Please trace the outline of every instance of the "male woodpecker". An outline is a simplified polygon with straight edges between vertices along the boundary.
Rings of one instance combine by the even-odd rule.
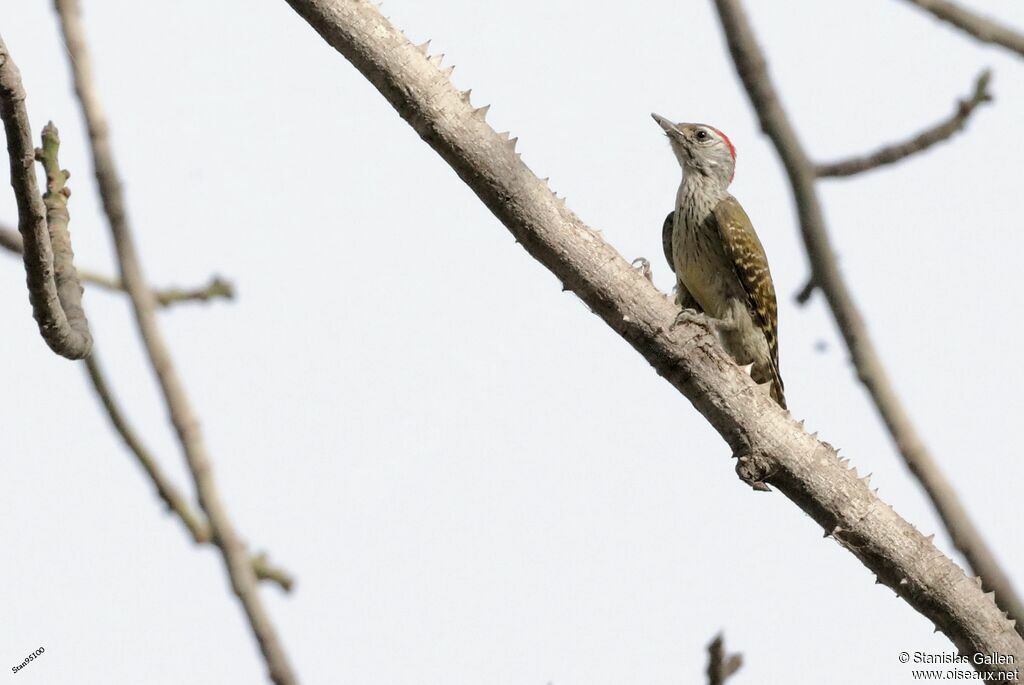
[[[735,171],[735,148],[727,136],[716,128],[701,124],[672,122],[656,114],[651,115],[665,132],[683,172],[683,178],[676,197],[675,210],[666,217],[663,227],[663,244],[666,257],[678,280],[677,299],[683,310],[695,310],[709,315],[725,350],[742,366],[752,365],[750,373],[756,383],[771,383],[770,394],[785,409],[784,386],[779,372],[776,295],[765,253],[750,220],[739,203],[727,190]]]

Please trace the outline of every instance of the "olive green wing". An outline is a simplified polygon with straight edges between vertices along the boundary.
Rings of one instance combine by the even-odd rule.
[[[776,295],[764,249],[749,218],[737,200],[730,195],[717,204],[712,215],[728,257],[737,277],[747,296],[748,306],[755,324],[761,329],[767,342],[771,358],[773,375],[778,385],[778,394],[782,396],[783,385],[779,371],[778,348],[778,315]]]

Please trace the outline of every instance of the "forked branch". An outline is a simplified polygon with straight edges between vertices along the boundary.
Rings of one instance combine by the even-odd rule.
[[[212,544],[212,533],[208,522],[202,514],[196,512],[188,500],[164,472],[156,458],[145,445],[129,422],[123,410],[117,401],[103,371],[94,349],[84,361],[91,384],[113,427],[154,485],[158,496],[165,504],[183,523],[196,544]],[[287,571],[271,564],[264,552],[253,557],[252,562],[257,578],[275,583],[287,592],[291,590],[295,581]]]
[[[43,146],[38,150],[34,149],[25,102],[26,95],[19,72],[4,42],[0,37],[0,112],[6,135],[12,185],[17,203],[19,218],[18,228],[24,245],[23,256],[31,305],[42,337],[53,352],[70,359],[81,359],[88,355],[93,341],[81,302],[82,289],[75,269],[68,227],[67,199],[71,192],[65,184],[69,174],[60,168],[58,158],[59,140],[56,128],[51,123],[43,130]],[[40,197],[36,176],[35,162],[37,158],[45,166],[47,178],[46,197]]]
[[[203,302],[221,298],[234,299],[234,286],[229,282],[215,275],[207,285],[193,288],[183,288],[171,287],[153,290],[158,306],[165,307],[186,302],[198,301]],[[89,271],[80,270],[78,273],[80,281],[103,290],[125,292],[124,284],[117,278]],[[0,224],[0,247],[19,255],[23,254],[23,240],[18,232]]]
[[[835,162],[818,164],[815,168],[815,172],[818,177],[846,177],[898,162],[917,153],[924,151],[936,144],[946,140],[964,129],[967,122],[980,105],[993,101],[988,88],[991,76],[990,71],[985,70],[976,79],[972,93],[968,98],[959,100],[952,115],[946,119],[903,142],[887,145],[870,154]]]

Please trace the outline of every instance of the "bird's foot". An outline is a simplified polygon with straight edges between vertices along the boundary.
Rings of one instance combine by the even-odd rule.
[[[688,323],[692,323],[704,326],[709,326],[709,319],[705,314],[692,309],[683,308],[676,316],[671,326],[671,330],[677,327]]]
[[[637,270],[649,281],[653,283],[653,277],[650,263],[645,257],[638,257],[631,262],[632,266]]]

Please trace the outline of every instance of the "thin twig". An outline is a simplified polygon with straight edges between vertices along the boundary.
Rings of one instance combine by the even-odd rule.
[[[813,172],[820,178],[850,176],[899,161],[949,138],[964,128],[968,120],[980,105],[992,101],[992,96],[988,90],[991,74],[989,70],[985,70],[976,79],[973,92],[967,100],[958,100],[956,109],[951,117],[920,133],[908,141],[883,147],[872,154],[831,163],[818,164]],[[794,297],[795,302],[803,306],[808,302],[818,286],[812,275]]]
[[[798,291],[794,297],[795,300],[798,304],[803,305],[807,303],[810,299],[817,287],[817,285],[812,276],[808,279],[803,287]]]
[[[24,245],[23,258],[33,313],[44,341],[55,353],[70,359],[80,359],[88,355],[92,342],[87,319],[81,305],[82,290],[74,265],[68,227],[67,199],[71,191],[64,186],[69,174],[60,168],[57,156],[60,140],[51,122],[43,131],[43,147],[37,150],[33,147],[30,124],[25,106],[26,95],[19,72],[4,42],[0,37],[0,113],[6,134],[12,184],[18,208],[19,220],[18,226]],[[38,158],[45,165],[47,176],[47,194],[40,198],[36,177],[35,162]]]
[[[813,280],[825,296],[850,353],[858,377],[867,390],[907,466],[921,483],[950,534],[954,545],[963,553],[971,568],[982,578],[987,589],[995,591],[996,603],[1017,621],[1017,629],[1024,634],[1024,609],[1008,577],[1003,571],[961,503],[953,488],[924,444],[894,389],[836,262],[817,194],[813,168],[784,110],[769,75],[764,57],[738,0],[715,0],[727,42],[737,71],[759,119],[762,130],[773,142],[787,171],[798,212],[801,231],[811,265]]]
[[[100,365],[95,347],[84,361],[89,379],[108,416],[112,425],[153,483],[159,497],[167,506],[185,525],[195,544],[207,544],[213,540],[209,524],[203,516],[194,510],[186,498],[161,469],[155,457],[144,444],[127,419],[113,394]],[[264,552],[252,558],[253,567],[258,579],[274,582],[286,591],[291,591],[295,579],[286,571],[271,564]]]
[[[1024,56],[1024,34],[999,23],[994,20],[963,8],[947,0],[905,0],[930,13],[936,18],[952,25],[969,34],[981,42],[999,45]]]
[[[968,98],[959,100],[952,115],[945,120],[923,131],[906,141],[885,146],[868,155],[848,159],[835,162],[818,164],[815,168],[815,172],[818,177],[847,177],[886,165],[895,163],[950,138],[958,132],[963,130],[968,120],[980,105],[992,101],[992,96],[988,90],[991,74],[990,70],[985,70],[976,79],[973,92]]]
[[[158,306],[165,307],[184,302],[199,301],[205,302],[216,298],[234,299],[234,287],[230,282],[214,276],[206,286],[188,289],[172,287],[153,290]],[[81,270],[78,277],[82,283],[90,284],[104,290],[124,292],[125,288],[119,279],[89,271]],[[22,254],[23,244],[20,234],[16,231],[0,225],[0,247],[17,254]]]
[[[195,288],[185,289],[173,287],[154,291],[154,295],[159,306],[166,307],[179,303],[188,302],[205,302],[217,298],[234,299],[234,290],[231,283],[215,276],[210,281],[207,285]],[[123,284],[117,283],[118,289],[123,289]]]
[[[764,488],[766,482],[787,496],[912,607],[931,620],[966,654],[998,652],[1024,660],[1024,642],[989,597],[928,539],[884,503],[837,455],[835,449],[805,431],[726,356],[709,327],[695,321],[672,327],[679,309],[578,217],[517,157],[513,142],[495,132],[485,121],[486,108],[473,109],[468,94],[457,91],[425,49],[417,49],[366,0],[288,0],[290,5],[334,48],[352,63],[480,198],[529,253],[547,268],[639,353],[704,415],[738,457],[737,472],[746,483]],[[981,664],[979,670],[1009,672],[1013,665]]]
[[[201,515],[195,512],[185,497],[162,471],[153,455],[143,443],[127,420],[113,395],[104,375],[95,351],[84,361],[89,379],[113,426],[155,486],[158,495],[172,512],[176,514],[186,526],[194,542],[201,544],[209,542],[211,538],[209,527]]]
[[[292,590],[295,582],[293,576],[283,569],[270,563],[268,556],[265,552],[259,552],[252,556],[252,562],[255,574],[258,579],[272,582],[280,586],[284,591],[289,592]]]
[[[709,661],[707,669],[708,685],[723,685],[730,676],[740,669],[743,663],[742,654],[726,654],[724,646],[724,637],[720,632],[708,646]]]
[[[214,299],[234,299],[234,289],[233,284],[215,275],[206,285],[190,288],[170,287],[152,290],[156,306],[164,308],[177,304],[192,302],[207,302]],[[83,271],[81,276],[83,281],[103,290],[121,292],[127,291],[121,279]]]
[[[224,506],[213,475],[211,463],[196,416],[162,335],[156,315],[155,297],[144,276],[134,244],[110,142],[107,122],[94,86],[79,6],[77,0],[56,0],[56,5],[73,75],[74,84],[88,130],[90,146],[102,203],[110,225],[123,283],[132,302],[139,330],[151,364],[157,376],[171,420],[181,444],[194,481],[199,502],[209,521],[214,543],[220,550],[234,592],[241,603],[265,660],[271,680],[279,685],[292,685],[297,681],[272,622],[261,601],[252,561]]]

